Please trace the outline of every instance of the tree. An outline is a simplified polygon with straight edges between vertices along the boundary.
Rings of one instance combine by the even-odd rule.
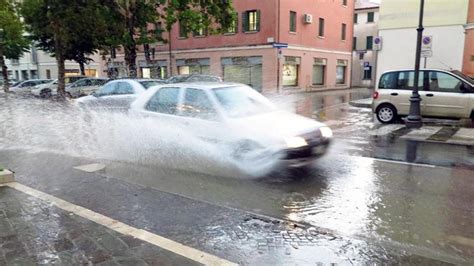
[[[187,31],[197,31],[200,29],[207,29],[212,33],[219,33],[231,26],[236,17],[231,0],[109,0],[108,5],[116,13],[114,23],[118,28],[123,30],[115,35],[116,44],[123,46],[125,55],[125,60],[130,77],[137,77],[137,71],[136,63],[137,53],[137,45],[145,45],[146,54],[149,55],[149,50],[147,45],[158,41],[171,42],[161,36],[164,31],[170,32],[175,24],[179,22],[181,27]],[[163,23],[164,27],[157,27],[159,21]]]
[[[28,30],[32,38],[40,49],[50,53],[56,58],[58,69],[58,95],[65,98],[65,60],[74,60],[80,64],[83,71],[84,65],[90,59],[86,56],[97,51],[101,44],[105,42],[106,36],[104,32],[106,28],[106,9],[100,0],[24,0],[21,11]]]
[[[7,67],[5,63],[5,59],[19,59],[23,54],[23,53],[28,51],[29,45],[29,41],[24,35],[24,27],[18,15],[16,7],[13,1],[7,0],[0,0],[0,65],[2,69],[3,82],[4,82],[3,88],[5,92],[9,92],[9,80]]]

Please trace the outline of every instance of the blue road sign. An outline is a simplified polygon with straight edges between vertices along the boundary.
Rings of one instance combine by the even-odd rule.
[[[273,48],[288,48],[288,44],[286,43],[273,43]]]

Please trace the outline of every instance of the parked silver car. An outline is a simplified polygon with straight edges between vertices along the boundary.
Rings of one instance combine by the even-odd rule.
[[[66,94],[70,97],[78,97],[91,94],[110,80],[106,78],[82,78],[66,85]],[[58,80],[54,80],[53,82],[45,84],[40,85],[31,91],[33,95],[44,98],[48,98],[54,95],[57,95],[57,88]]]
[[[429,117],[456,118],[470,118],[474,120],[474,80],[458,71],[450,71],[435,69],[424,69],[420,71],[419,84],[419,93],[422,100],[420,104],[422,116]],[[373,110],[376,115],[378,120],[383,123],[389,123],[395,121],[398,117],[408,115],[410,107],[410,99],[414,85],[414,70],[396,70],[385,72],[381,77],[373,96]]]
[[[29,93],[34,87],[38,85],[52,82],[52,80],[50,79],[32,79],[30,80],[29,80],[18,82],[11,87],[10,86],[10,91],[18,93]]]

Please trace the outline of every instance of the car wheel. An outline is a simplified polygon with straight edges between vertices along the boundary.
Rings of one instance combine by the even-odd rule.
[[[50,90],[44,90],[40,92],[40,97],[43,98],[50,98],[52,95]]]
[[[396,108],[393,105],[389,104],[382,104],[377,108],[376,113],[377,119],[382,123],[391,123],[395,121],[398,117]]]

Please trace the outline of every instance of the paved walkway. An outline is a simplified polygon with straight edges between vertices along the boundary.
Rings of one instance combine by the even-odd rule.
[[[197,263],[175,254],[130,236],[123,235],[98,224],[50,205],[38,199],[8,187],[0,187],[0,265],[49,265],[53,264],[70,265],[88,264],[111,265],[193,265]]]

